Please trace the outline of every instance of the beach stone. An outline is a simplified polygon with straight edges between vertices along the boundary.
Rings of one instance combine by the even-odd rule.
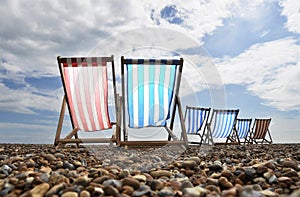
[[[269,190],[264,190],[259,192],[265,196],[270,197],[277,197],[278,195],[278,194]]]
[[[300,197],[300,189],[295,191],[289,196],[292,197]]]
[[[63,164],[63,166],[65,169],[74,170],[75,168],[75,166],[67,161],[66,160]]]
[[[61,195],[61,197],[78,197],[78,194],[77,193],[72,191],[69,191]]]
[[[104,186],[106,186],[110,185],[117,188],[121,188],[122,186],[122,182],[118,180],[112,179],[110,179],[105,181],[101,184]]]
[[[186,161],[183,161],[181,166],[183,167],[181,168],[187,168],[192,169],[198,164],[193,160],[185,160]]]
[[[182,187],[182,183],[180,181],[172,180],[171,179],[170,184],[171,188],[176,191],[179,191],[183,189],[181,189]]]
[[[165,187],[157,193],[159,195],[157,196],[163,197],[174,196],[174,191],[169,187]]]
[[[244,172],[245,172],[247,178],[250,179],[256,174],[256,170],[253,168],[252,167],[250,168],[246,167],[248,168],[244,168]]]
[[[218,179],[211,178],[207,178],[206,181],[206,183],[210,185],[214,185],[217,186],[219,181]]]
[[[151,189],[154,191],[158,191],[164,188],[164,187],[163,183],[159,180],[153,180],[150,184]]]
[[[43,197],[46,193],[50,187],[48,183],[44,183],[40,184],[36,186],[32,189],[29,191],[28,191],[21,195],[21,197],[33,196],[36,197]]]
[[[207,192],[206,189],[203,188],[199,186],[195,186],[197,187],[187,188],[186,187],[183,191],[184,194],[186,195],[197,196],[201,196],[199,197],[205,196]]]
[[[291,170],[289,171],[288,171],[282,174],[282,176],[291,177],[289,178],[294,177],[298,177],[298,173],[296,171],[292,170]]]
[[[182,181],[181,190],[184,190],[186,188],[190,188],[194,187],[192,183],[189,181],[184,181],[183,183]]]
[[[275,164],[273,163],[275,162],[270,161],[266,163],[265,162],[265,166],[270,169],[275,170],[276,168]]]
[[[90,179],[86,176],[80,176],[82,177],[77,177],[79,178],[75,179],[74,184],[78,185],[87,186],[90,181]]]
[[[263,165],[259,165],[258,167],[257,165],[256,172],[258,175],[261,175],[269,170],[268,169],[267,167]]]
[[[210,192],[215,192],[219,195],[221,195],[221,191],[220,188],[215,185],[208,185],[204,188],[207,190],[212,191]]]
[[[53,155],[57,158],[59,158],[63,160],[64,158],[65,160],[65,155],[62,153],[56,153]]]
[[[258,177],[252,180],[254,181],[252,182],[257,183],[265,183],[266,182],[265,178],[261,177]]]
[[[50,197],[54,195],[55,194],[57,194],[61,191],[67,188],[67,184],[63,182],[63,183],[58,184],[52,187],[45,195],[46,197]]]
[[[138,197],[146,195],[151,193],[151,191],[150,187],[146,185],[142,185],[139,189],[133,192],[132,196]]]
[[[293,169],[297,171],[298,169],[298,163],[297,163],[294,161],[285,161],[282,163],[283,167],[288,167]]]
[[[237,196],[237,190],[234,186],[233,188],[231,188],[227,190],[223,190],[222,192],[222,196],[227,197],[232,197]]]
[[[116,196],[119,192],[117,189],[110,185],[106,186],[105,186],[103,190],[106,195],[111,196]]]
[[[226,177],[220,177],[220,178],[218,182],[218,183],[221,187],[225,189],[229,189],[233,187],[233,184],[231,182],[230,183]]]
[[[241,191],[240,196],[243,197],[263,197],[265,196],[258,191],[253,190],[251,186],[244,186]]]
[[[227,178],[227,179],[231,179],[234,175],[228,170],[223,170],[221,174],[221,176],[223,176]]]
[[[271,184],[276,183],[278,179],[277,179],[276,175],[272,175],[268,180],[269,183]]]
[[[136,175],[131,178],[133,178],[139,181],[146,182],[147,181],[147,177],[144,175]]]
[[[135,190],[139,189],[140,185],[139,181],[136,180],[136,179],[128,177],[127,177],[122,180],[122,184],[123,186],[126,185],[133,187]]]
[[[132,196],[133,192],[134,192],[134,188],[130,186],[126,185],[122,187],[122,194],[126,194],[127,195]]]
[[[11,171],[12,173],[12,168],[11,167],[7,165],[3,165],[1,168],[0,172],[4,173],[7,177],[10,173]]]
[[[82,192],[81,190],[79,197],[90,197],[91,196],[89,192],[85,190],[83,190]]]
[[[111,177],[109,176],[103,176],[96,178],[93,180],[91,181],[94,183],[102,184],[104,181],[111,179]]]
[[[189,160],[192,160],[196,162],[196,164],[198,164],[199,165],[201,161],[202,160],[198,157],[194,156],[195,157],[190,157]]]
[[[222,171],[223,169],[223,167],[222,166],[217,164],[212,164],[214,165],[209,165],[208,167],[210,171]]]
[[[169,171],[165,170],[158,170],[156,171],[152,171],[150,174],[151,176],[156,178],[164,176],[167,177],[169,177],[173,174]]]
[[[54,162],[56,159],[56,157],[52,154],[42,154],[42,158],[43,157],[50,162]]]

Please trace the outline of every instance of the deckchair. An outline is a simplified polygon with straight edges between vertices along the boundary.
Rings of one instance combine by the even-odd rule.
[[[206,128],[207,123],[209,116],[211,108],[204,108],[198,107],[186,106],[186,108],[184,118],[185,122],[187,125],[186,130],[187,128],[187,135],[194,136],[199,136],[200,138],[198,142],[197,142],[192,139],[190,140],[189,138],[189,144],[200,144],[202,134]]]
[[[207,129],[204,131],[201,139],[200,144],[201,145],[202,143],[215,145],[220,144],[226,144],[230,143],[235,144],[240,144],[239,137],[238,139],[236,128],[235,126],[237,117],[239,112],[239,110],[216,109],[213,109],[212,115],[210,119],[210,121],[207,125]],[[220,138],[218,139],[226,138],[226,142],[220,142],[216,143],[214,139],[215,138]]]
[[[73,143],[79,144],[80,143],[101,143],[114,142],[118,143],[117,139],[120,132],[119,124],[116,124],[119,118],[118,111],[118,102],[117,98],[115,77],[114,60],[114,56],[106,57],[62,57],[58,56],[57,60],[65,95],[64,95],[54,143],[56,146],[60,144]],[[108,76],[107,72],[109,66],[112,70],[113,92],[115,111],[116,122],[111,122],[108,107]],[[92,138],[78,138],[78,131],[90,132],[95,131],[102,131],[104,135],[104,130],[112,129],[113,125],[116,125],[114,133],[112,137]],[[61,133],[65,112],[66,105],[67,105],[72,126],[72,130],[65,138],[61,138]]]
[[[121,102],[123,113],[122,117],[123,127],[123,140],[121,140],[120,144],[126,146],[162,146],[168,144],[187,144],[187,139],[180,99],[178,95],[180,85],[183,62],[183,58],[177,59],[125,59],[122,55],[121,60],[122,90],[122,102]],[[168,139],[164,140],[153,140],[129,139],[128,131],[133,129],[138,132],[140,136],[146,136],[148,135],[147,131],[149,127],[155,129],[162,128],[167,131]],[[173,129],[176,113],[176,109],[178,109],[178,116],[181,127],[181,135],[183,136],[183,140],[177,137]]]
[[[251,117],[250,119],[242,119],[238,118],[237,120],[236,127],[237,133],[241,143],[242,143],[241,141],[243,138],[243,144],[249,144],[251,143],[250,139],[251,125],[252,121]]]
[[[263,144],[264,143],[269,143],[269,144],[273,143],[273,141],[270,132],[269,128],[271,120],[271,118],[267,119],[255,119],[254,124],[252,130],[251,137],[251,142],[254,143],[258,144],[259,143]],[[266,135],[268,132],[269,140],[266,139]]]

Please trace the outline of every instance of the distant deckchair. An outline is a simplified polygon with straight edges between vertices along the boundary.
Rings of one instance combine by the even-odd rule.
[[[183,62],[183,58],[177,59],[125,59],[122,55],[121,60],[122,90],[122,107],[123,113],[122,117],[123,127],[123,141],[121,140],[120,144],[126,146],[160,146],[172,143],[173,144],[187,144],[187,137],[183,117],[180,99],[178,95],[180,85]],[[135,132],[140,132],[140,138],[148,135],[146,127],[163,128],[168,132],[168,139],[164,140],[152,140],[128,139],[128,129],[136,129],[141,128]],[[181,134],[184,140],[180,140],[176,135],[173,130],[176,112],[177,108],[181,127]],[[128,117],[128,127],[127,125],[126,110]],[[169,125],[167,121],[171,119]],[[173,110],[170,115],[171,108]]]
[[[259,143],[263,144],[264,143],[269,143],[269,144],[273,143],[273,141],[270,132],[269,128],[271,120],[271,118],[267,119],[255,119],[250,138],[251,138],[251,142],[254,143],[258,144]],[[266,139],[266,135],[268,132],[269,140]]]
[[[189,144],[200,144],[200,143],[202,136],[203,133],[206,128],[207,123],[209,116],[211,108],[204,108],[198,107],[186,106],[186,108],[184,118],[186,124],[187,134],[189,136],[199,136],[200,138],[198,142],[192,139],[189,139]]]
[[[239,110],[230,110],[222,109],[224,110],[217,109],[213,109],[212,115],[210,121],[207,125],[207,129],[204,131],[201,139],[200,144],[202,144],[202,143],[215,145],[216,144],[228,144],[226,143],[240,144],[240,143],[235,126],[237,117],[239,112]],[[220,142],[216,143],[213,138],[226,138],[226,142]]]
[[[237,121],[236,126],[237,133],[241,143],[246,144],[246,143],[249,144],[251,143],[250,139],[251,125],[252,121],[251,117],[250,119],[239,119],[238,117]],[[242,139],[243,141],[243,142],[241,141]]]
[[[76,143],[77,145],[80,143],[98,143],[117,142],[118,136],[120,133],[120,129],[116,122],[111,122],[108,107],[108,80],[107,71],[109,62],[111,65],[114,96],[116,119],[119,119],[118,110],[118,105],[116,89],[114,64],[114,60],[113,56],[109,57],[62,57],[58,56],[57,59],[65,94],[63,100],[54,143],[56,145],[70,143]],[[88,132],[102,130],[111,129],[113,125],[116,125],[115,132],[112,137],[92,138],[78,138],[78,132],[79,130]],[[64,138],[61,139],[61,133],[66,104],[68,107],[69,113],[73,130]]]

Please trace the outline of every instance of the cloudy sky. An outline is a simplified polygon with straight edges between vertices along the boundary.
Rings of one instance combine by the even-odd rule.
[[[0,143],[53,143],[63,92],[56,61],[56,55],[69,56],[96,54],[107,55],[113,54],[118,67],[120,55],[137,55],[156,56],[171,53],[185,58],[181,95],[184,105],[188,104],[216,108],[240,108],[240,117],[261,118],[272,117],[271,132],[274,142],[283,143],[300,142],[300,1],[290,0],[225,0],[155,1],[109,0],[95,1],[91,0],[83,1],[47,1],[39,0],[33,1],[5,0],[1,2],[0,57]],[[69,132],[70,124],[67,118],[64,127],[64,132]]]

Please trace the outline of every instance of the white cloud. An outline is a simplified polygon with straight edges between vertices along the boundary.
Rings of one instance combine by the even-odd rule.
[[[282,39],[264,43],[256,44],[251,47],[243,53],[236,57],[229,59],[224,58],[216,61],[221,75],[225,84],[243,84],[247,86],[247,88],[257,96],[265,100],[265,104],[276,108],[280,110],[300,110],[300,91],[298,90],[300,86],[300,46],[296,44],[297,40],[290,38]]]
[[[288,30],[295,33],[300,33],[300,1],[292,0],[281,0],[280,2],[280,6],[283,8],[281,14],[287,17],[287,21],[286,24],[285,24]]]

